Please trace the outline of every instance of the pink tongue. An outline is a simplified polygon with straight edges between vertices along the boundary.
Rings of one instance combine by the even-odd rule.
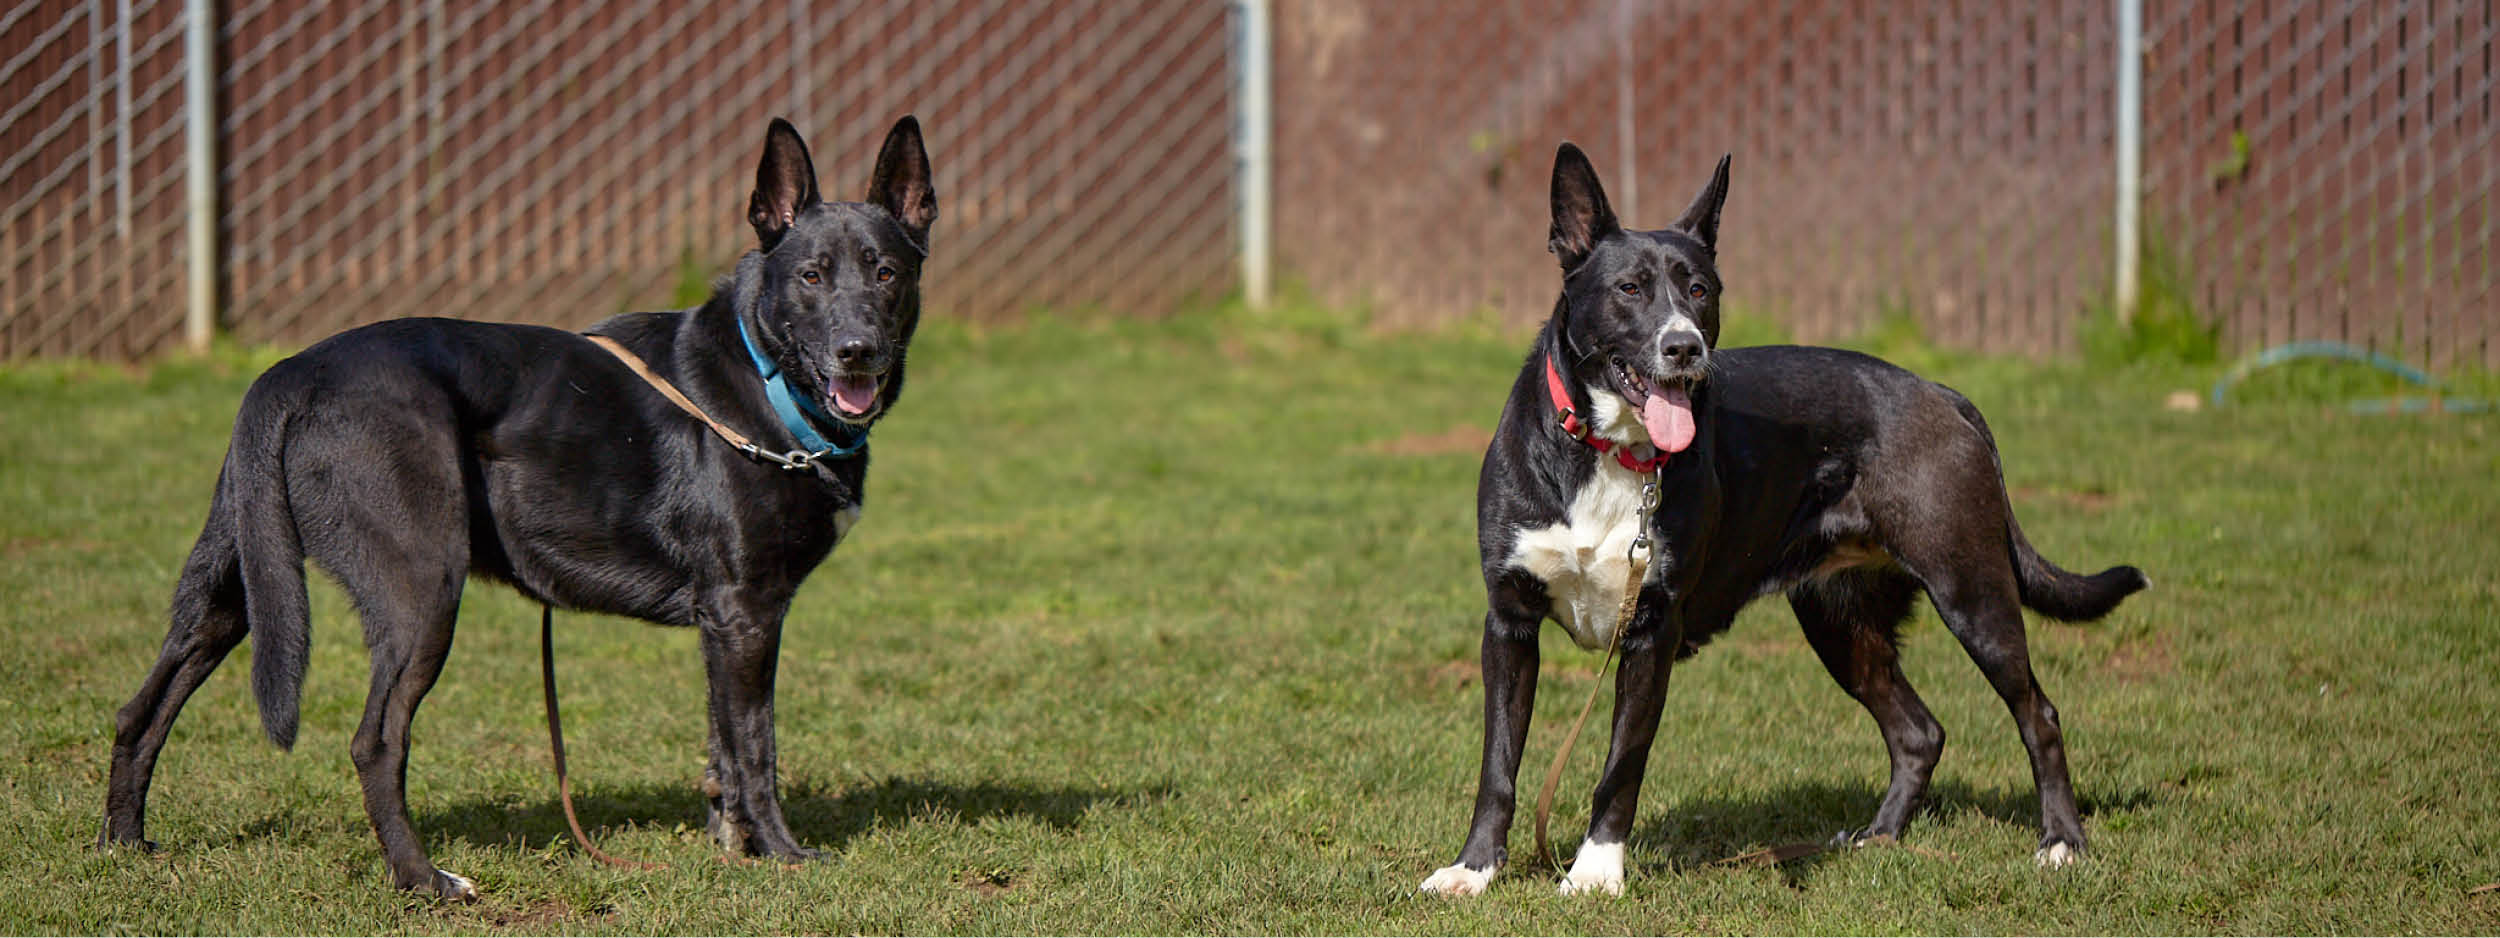
[[[837,406],[845,413],[855,415],[867,413],[875,406],[877,388],[875,379],[866,377],[844,377],[836,379],[831,390]]]
[[[1689,447],[1697,431],[1688,392],[1680,387],[1661,391],[1648,397],[1641,411],[1641,420],[1655,446],[1664,453],[1678,453]]]

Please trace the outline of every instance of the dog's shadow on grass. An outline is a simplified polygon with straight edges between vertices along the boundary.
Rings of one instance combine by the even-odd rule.
[[[1861,829],[1871,820],[1884,791],[1880,785],[1807,782],[1728,797],[1700,796],[1676,798],[1637,824],[1633,844],[1658,844],[1650,859],[1688,870],[1719,866],[1749,866],[1775,862],[1788,886],[1804,889],[1814,869],[1848,855],[1849,848],[1834,848],[1776,861],[1758,854],[1768,849],[1812,844],[1828,846],[1841,831]],[[1939,815],[1972,812],[2028,832],[2020,852],[2027,858],[2039,832],[2038,796],[2027,787],[1976,790],[1961,781],[1939,780],[1930,786],[1922,809],[1912,818],[1902,847],[1963,862],[1993,859],[1946,855],[1920,843],[1921,828],[1935,824]],[[2148,788],[2112,793],[2078,793],[2078,808],[2091,835],[2090,823],[2097,813],[2130,811],[2151,804],[2158,796]],[[1564,835],[1555,834],[1559,851]]]
[[[783,785],[784,815],[803,846],[835,851],[869,830],[915,823],[973,826],[987,820],[1025,820],[1059,831],[1077,830],[1097,807],[1135,806],[1169,798],[1174,790],[1167,783],[1125,788],[1048,787],[1007,782],[958,783],[891,777],[832,789],[809,781]],[[518,802],[500,798],[479,799],[415,812],[420,837],[499,847],[516,845],[536,851],[571,837],[560,803],[553,796]],[[594,839],[623,828],[678,828],[699,833],[705,824],[705,799],[691,778],[683,785],[654,784],[575,794],[574,807],[584,830]]]

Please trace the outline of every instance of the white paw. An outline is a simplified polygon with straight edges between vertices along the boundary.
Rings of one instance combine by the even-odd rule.
[[[1420,885],[1419,892],[1455,897],[1478,895],[1483,892],[1499,867],[1480,871],[1461,865],[1454,864],[1436,871]]]
[[[438,894],[444,898],[457,901],[468,902],[476,900],[479,895],[474,882],[465,877],[447,870],[437,868],[435,872],[441,880],[437,885]]]
[[[2068,866],[2082,859],[2082,853],[2063,841],[2039,849],[2035,855],[2035,863],[2042,869],[2056,869]]]
[[[1584,895],[1601,893],[1612,896],[1621,896],[1624,890],[1624,875],[1623,866],[1625,847],[1623,843],[1605,844],[1585,843],[1575,857],[1570,870],[1558,887],[1562,895]]]

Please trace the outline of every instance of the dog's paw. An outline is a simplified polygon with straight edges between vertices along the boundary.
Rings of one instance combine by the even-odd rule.
[[[1618,897],[1624,893],[1624,843],[1609,844],[1584,844],[1573,862],[1569,872],[1559,885],[1560,894],[1567,896],[1601,894]]]
[[[1567,896],[1594,895],[1621,896],[1624,891],[1624,878],[1619,874],[1608,876],[1584,875],[1575,871],[1563,878],[1558,887],[1559,894]]]
[[[731,817],[727,811],[713,812],[708,826],[710,835],[727,854],[734,856],[747,856],[752,842],[749,827]]]
[[[2041,869],[2060,869],[2080,861],[2083,857],[2083,850],[2063,841],[2058,841],[2041,848],[2035,853],[2035,862]]]
[[[443,899],[465,903],[477,901],[479,895],[475,884],[467,878],[447,870],[437,868],[434,872],[432,887],[435,893]]]
[[[116,838],[108,832],[93,845],[96,850],[108,850],[118,848],[133,850],[145,854],[154,854],[160,852],[160,845],[154,841],[136,837],[124,838]]]
[[[771,858],[779,862],[792,865],[822,860],[828,855],[821,849],[793,845],[783,849],[770,852]]]
[[[1478,871],[1461,864],[1455,864],[1436,871],[1421,884],[1418,891],[1429,894],[1454,897],[1481,895],[1499,868]]]

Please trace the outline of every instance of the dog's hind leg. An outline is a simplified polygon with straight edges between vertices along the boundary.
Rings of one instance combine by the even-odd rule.
[[[2027,638],[2011,561],[1920,567],[1911,557],[1902,558],[1916,569],[1931,570],[1923,579],[1936,610],[2006,704],[2028,752],[2040,804],[2043,835],[2035,858],[2044,866],[2062,866],[2079,859],[2086,845],[2067,765],[2058,712],[2039,685],[2028,658]],[[1986,556],[2005,557],[2010,554],[2000,547]]]
[[[1807,639],[1839,686],[1864,706],[1877,723],[1889,754],[1890,784],[1869,826],[1840,835],[1842,841],[1853,843],[1881,837],[1899,837],[1921,803],[1942,750],[1945,733],[1900,670],[1895,632],[1908,616],[1918,590],[1917,582],[1896,570],[1851,569],[1813,578],[1792,588],[1787,596]]]
[[[222,500],[214,502],[204,531],[186,563],[172,603],[171,624],[157,661],[132,699],[118,711],[106,799],[106,819],[98,845],[118,844],[152,850],[156,846],[144,838],[145,807],[155,764],[172,725],[191,696],[247,634],[242,585],[231,533],[231,511]]]
[[[1993,441],[1966,402],[1955,396],[1931,398],[1905,421],[1900,449],[1916,455],[1910,464],[1861,475],[1860,492],[1872,529],[1884,532],[1882,546],[1927,591],[1933,607],[2008,707],[2028,754],[2041,808],[2042,837],[2036,857],[2043,866],[2061,866],[2079,859],[2086,845],[2067,764],[2058,713],[2039,685],[2030,664],[2008,502]]]
[[[413,717],[438,677],[452,644],[456,617],[471,558],[468,491],[454,409],[428,382],[367,377],[373,396],[350,405],[335,400],[323,415],[298,420],[288,455],[289,496],[307,555],[334,574],[359,612],[372,667],[363,715],[349,745],[367,811],[395,886],[468,902],[477,896],[473,883],[433,865],[417,836],[407,810],[406,773]]]
[[[417,708],[436,681],[450,649],[465,567],[423,565],[384,585],[367,578],[351,588],[363,613],[372,660],[371,683],[362,720],[349,748],[360,779],[365,807],[381,845],[396,887],[428,891],[445,898],[467,901],[476,898],[475,885],[464,877],[435,867],[418,839],[406,805],[406,773],[411,727]]]

